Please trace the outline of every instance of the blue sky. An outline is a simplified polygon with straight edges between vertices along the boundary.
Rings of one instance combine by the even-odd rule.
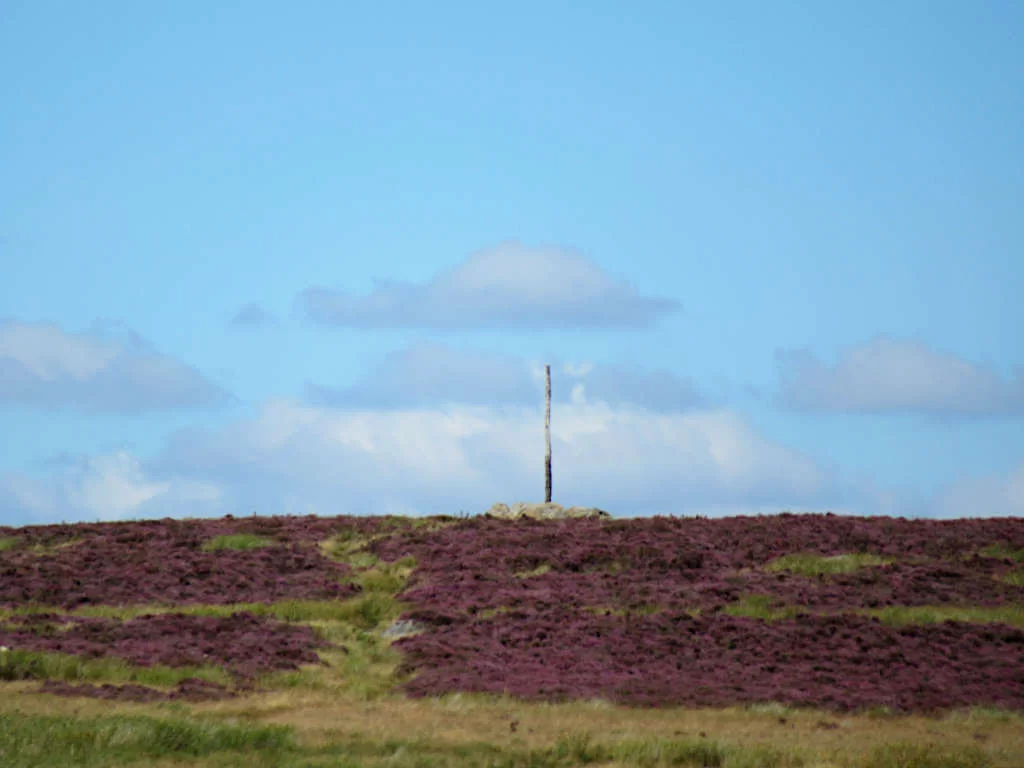
[[[450,513],[543,496],[543,363],[552,363],[555,501],[600,506],[618,515],[762,512],[782,509],[935,516],[1024,514],[1024,132],[1024,7],[1011,2],[793,3],[461,3],[67,3],[0,1],[0,507],[0,523],[258,513]]]

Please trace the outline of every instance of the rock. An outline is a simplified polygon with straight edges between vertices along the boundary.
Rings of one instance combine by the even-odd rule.
[[[608,512],[596,508],[578,507],[574,506],[567,509],[556,503],[534,503],[518,502],[510,508],[505,504],[496,502],[485,514],[487,517],[510,520],[527,519],[542,520],[580,518],[611,518]]]
[[[564,517],[569,518],[610,518],[613,516],[608,512],[598,508],[588,507],[580,507],[574,506],[564,510]]]
[[[393,639],[408,636],[421,631],[426,628],[417,622],[410,620],[396,620],[382,632],[382,637],[389,639]]]
[[[509,519],[511,515],[508,505],[499,502],[494,504],[485,514],[485,516],[503,519]]]

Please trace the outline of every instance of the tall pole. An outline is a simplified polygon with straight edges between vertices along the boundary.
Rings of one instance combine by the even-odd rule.
[[[552,496],[551,444],[550,427],[551,397],[551,388],[550,365],[545,365],[546,379],[545,427],[545,440],[546,444],[545,461],[545,503],[550,503]]]

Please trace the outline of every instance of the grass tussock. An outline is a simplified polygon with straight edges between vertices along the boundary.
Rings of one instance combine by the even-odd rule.
[[[669,766],[700,766],[710,768],[722,768],[736,766],[803,766],[802,760],[795,755],[788,757],[772,748],[728,746],[709,739],[661,739],[625,740],[611,744],[595,743],[587,732],[577,732],[564,735],[542,756],[542,765],[573,766],[592,764],[606,765],[611,764],[648,767]]]
[[[233,753],[259,765],[279,765],[284,757],[296,750],[292,730],[286,727],[251,724],[225,724],[186,718],[163,718],[121,715],[83,719],[57,715],[27,715],[0,714],[0,763],[7,768],[61,768],[68,765],[86,768],[115,765],[141,765],[164,759],[189,760],[186,764],[221,753]]]
[[[0,552],[9,551],[14,549],[19,545],[20,541],[17,537],[0,537]]]
[[[228,617],[239,612],[250,612],[257,616],[266,617],[288,622],[305,622],[329,620],[347,620],[353,614],[353,604],[358,598],[345,601],[329,600],[287,600],[270,603],[238,603],[219,605],[165,605],[157,604],[126,606],[83,606],[69,612],[74,615],[126,620],[149,614],[170,613],[199,616]]]
[[[830,556],[825,556],[803,553],[797,553],[779,557],[763,567],[770,572],[779,572],[784,571],[811,578],[836,574],[851,573],[864,568],[888,564],[892,561],[870,553],[852,553]]]
[[[513,575],[517,578],[526,579],[543,575],[551,571],[553,567],[547,563],[543,563],[532,569],[515,572]]]
[[[1024,568],[1017,568],[1005,573],[1002,580],[1013,586],[1024,586]]]
[[[49,541],[35,543],[28,548],[28,551],[37,556],[44,556],[54,554],[64,549],[76,546],[84,542],[80,537],[73,536],[69,538],[55,538]]]
[[[908,743],[898,743],[879,747],[873,750],[865,764],[865,768],[988,768],[993,764],[988,756],[978,748],[964,748],[953,752],[939,749],[934,746]]]
[[[115,657],[87,659],[67,654],[33,651],[11,647],[7,651],[0,651],[0,681],[39,680],[51,679],[71,682],[134,683],[159,687],[170,687],[187,678],[198,678],[227,686],[231,681],[227,672],[219,667],[209,666],[199,667],[135,666]]]
[[[1005,544],[996,544],[985,548],[979,551],[979,554],[984,557],[1008,560],[1018,563],[1024,563],[1024,548],[1016,549]]]
[[[878,618],[882,623],[894,626],[940,623],[948,620],[978,623],[1001,623],[1024,628],[1024,605],[1011,604],[1000,606],[987,607],[977,606],[893,606],[877,609],[866,609],[860,613]]]
[[[477,620],[486,621],[491,619],[501,614],[509,613],[512,609],[507,606],[498,606],[500,607],[480,610],[475,613],[475,617]]]
[[[211,552],[225,550],[246,551],[263,548],[274,544],[273,540],[253,534],[241,533],[216,536],[203,543],[201,550]]]
[[[745,595],[737,601],[726,606],[721,612],[731,616],[751,618],[770,621],[794,618],[802,610],[796,606],[779,606],[773,605],[771,597],[766,595]]]

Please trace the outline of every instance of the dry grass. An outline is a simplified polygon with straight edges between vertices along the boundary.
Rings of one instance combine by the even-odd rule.
[[[856,766],[984,766],[1017,768],[1024,763],[1024,718],[1014,713],[977,709],[938,717],[858,715],[840,716],[773,705],[744,708],[632,710],[597,701],[556,704],[527,704],[510,698],[458,695],[419,700],[388,696],[363,701],[336,691],[285,690],[234,700],[193,705],[114,704],[89,700],[73,700],[33,694],[25,682],[0,685],[0,715],[20,712],[23,716],[70,715],[85,718],[116,714],[165,718],[189,715],[224,724],[283,725],[292,730],[300,747],[315,754],[358,745],[368,760],[349,764],[385,764],[388,756],[396,765],[484,765],[473,757],[538,754],[552,758],[537,765],[573,765],[572,754],[607,758],[593,761],[601,765],[658,765],[658,751],[667,756],[674,751],[696,755],[700,743],[724,765],[764,765],[848,768]],[[402,753],[409,762],[394,757]]]

